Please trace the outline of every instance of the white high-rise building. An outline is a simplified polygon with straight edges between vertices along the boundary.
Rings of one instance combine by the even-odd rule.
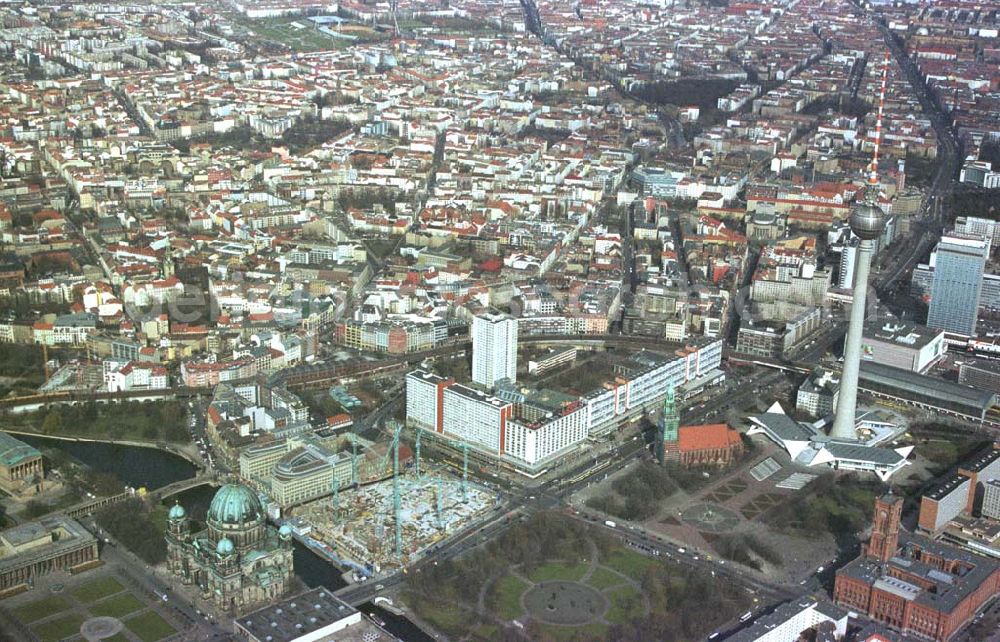
[[[853,289],[855,267],[858,247],[860,242],[859,239],[851,238],[842,246],[837,284],[837,287],[841,289]]]
[[[516,382],[517,352],[517,320],[505,314],[485,314],[473,318],[471,334],[473,347],[472,376],[473,381],[486,387],[493,388],[498,381],[505,379]]]

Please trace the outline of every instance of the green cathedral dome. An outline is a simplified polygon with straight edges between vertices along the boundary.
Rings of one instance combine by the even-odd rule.
[[[226,556],[230,555],[234,552],[235,548],[234,544],[230,539],[226,538],[221,538],[218,543],[216,550],[220,556]]]
[[[177,520],[185,518],[186,512],[182,506],[178,503],[175,503],[175,505],[171,507],[168,513],[168,518],[172,520]]]
[[[251,490],[245,486],[237,484],[226,484],[217,491],[210,505],[207,516],[209,521],[222,525],[239,526],[252,523],[263,518],[263,509],[257,495]]]

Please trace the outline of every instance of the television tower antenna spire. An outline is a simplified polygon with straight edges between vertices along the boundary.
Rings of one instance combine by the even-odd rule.
[[[884,111],[884,107],[887,84],[887,80],[889,59],[889,53],[887,50],[884,55],[881,73],[881,78],[874,139],[874,146],[868,182],[868,189],[866,189],[866,200],[874,200],[877,196],[876,190],[879,183],[878,172],[878,168]]]

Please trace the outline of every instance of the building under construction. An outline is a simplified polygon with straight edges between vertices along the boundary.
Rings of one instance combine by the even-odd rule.
[[[398,478],[400,550],[397,555],[394,533],[396,529],[395,483],[389,479],[339,493],[336,498],[329,497],[304,504],[291,510],[289,515],[299,518],[311,526],[310,537],[331,548],[333,556],[375,571],[407,564],[413,557],[491,511],[496,505],[495,493],[475,484],[468,483],[449,473],[435,474],[418,478],[412,474]]]
[[[297,532],[310,534],[306,541],[330,557],[370,574],[382,568],[404,565],[416,554],[496,507],[495,494],[468,481],[468,446],[458,445],[464,453],[461,476],[445,469],[421,470],[421,433],[417,434],[414,460],[411,449],[399,441],[404,427],[396,421],[388,424],[391,440],[376,444],[350,433],[326,431],[254,445],[240,453],[240,475],[266,493],[280,510],[282,518],[297,524]]]

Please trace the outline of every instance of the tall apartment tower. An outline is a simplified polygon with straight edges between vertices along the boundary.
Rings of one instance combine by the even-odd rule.
[[[860,241],[856,238],[851,237],[844,245],[841,252],[837,282],[837,287],[843,289],[853,289],[855,269],[858,249]]]
[[[980,236],[962,236],[953,234],[943,236],[938,246],[927,323],[929,327],[967,336],[975,336],[984,270],[990,247],[989,242]]]
[[[506,379],[512,382],[516,381],[517,355],[517,320],[505,314],[484,314],[473,318],[471,333],[473,347],[472,376],[473,382],[493,389],[498,381]]]
[[[871,537],[867,545],[867,557],[885,562],[895,555],[897,549],[903,503],[903,498],[890,493],[876,499],[873,526]]]

